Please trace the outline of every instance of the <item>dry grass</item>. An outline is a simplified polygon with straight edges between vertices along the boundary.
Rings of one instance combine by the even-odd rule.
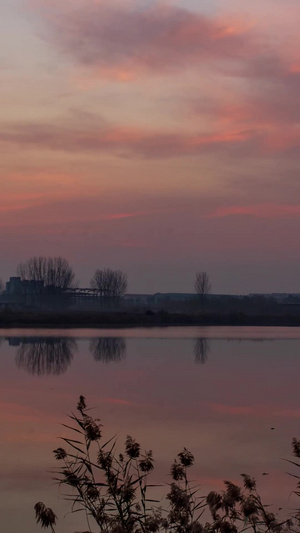
[[[224,481],[224,490],[220,493],[212,491],[205,497],[199,497],[198,488],[191,486],[187,473],[194,463],[194,458],[191,452],[185,448],[178,454],[170,469],[171,482],[168,486],[166,497],[167,507],[163,507],[160,502],[149,498],[149,489],[154,488],[149,482],[149,477],[154,467],[154,458],[151,450],[142,453],[140,445],[129,435],[125,441],[124,452],[119,455],[116,451],[116,436],[105,441],[101,421],[92,417],[82,395],[78,401],[76,413],[70,415],[70,424],[63,424],[73,434],[74,438],[62,438],[65,447],[60,447],[54,450],[55,459],[61,463],[55,478],[59,484],[68,488],[65,496],[71,503],[71,512],[81,511],[85,513],[89,531],[98,531],[102,533],[233,533],[251,531],[255,533],[275,533],[300,532],[300,517],[296,514],[291,518],[283,521],[269,511],[262,501],[257,491],[255,479],[246,474],[242,474],[243,486],[239,487],[229,481]],[[54,512],[39,501],[35,507],[37,521],[44,528],[49,528],[54,532],[57,518]],[[300,441],[293,439],[293,452],[296,457],[300,458]],[[297,461],[290,461],[293,465],[300,466]]]

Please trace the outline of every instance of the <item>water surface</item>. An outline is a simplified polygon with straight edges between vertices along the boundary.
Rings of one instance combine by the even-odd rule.
[[[184,445],[197,457],[192,478],[201,484],[201,493],[221,489],[224,478],[239,482],[240,473],[248,473],[257,477],[260,491],[275,510],[280,506],[290,509],[299,503],[289,495],[296,482],[285,473],[294,471],[281,458],[291,458],[290,440],[295,436],[300,437],[299,375],[300,367],[300,328],[287,328],[192,327],[115,330],[3,330],[0,341],[1,419],[1,493],[0,506],[3,528],[7,533],[41,531],[34,523],[33,504],[41,500],[54,508],[60,519],[58,533],[86,530],[86,524],[77,514],[64,517],[68,508],[58,488],[51,480],[51,471],[56,466],[51,451],[60,445],[58,437],[65,433],[59,422],[67,422],[66,416],[75,407],[78,396],[83,393],[102,421],[107,437],[118,432],[120,445],[129,433],[141,442],[143,448],[152,448],[156,459],[156,467],[153,482],[167,481],[171,461]]]

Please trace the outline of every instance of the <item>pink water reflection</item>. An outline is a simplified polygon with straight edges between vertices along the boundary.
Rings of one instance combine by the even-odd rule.
[[[59,425],[75,405],[79,394],[86,394],[89,404],[101,418],[108,436],[118,433],[120,444],[129,433],[137,438],[145,449],[152,448],[156,459],[155,481],[168,481],[167,475],[173,458],[184,445],[190,448],[196,456],[196,465],[191,476],[199,482],[203,493],[213,488],[220,489],[223,478],[238,482],[240,474],[245,472],[257,477],[259,489],[268,503],[289,508],[299,504],[289,495],[296,482],[285,473],[292,470],[281,458],[290,458],[292,437],[300,435],[299,421],[300,417],[298,386],[300,363],[300,329],[271,328],[267,330],[260,328],[167,328],[169,329],[104,331],[63,331],[61,335],[76,338],[70,364],[61,366],[63,372],[51,374],[34,372],[36,359],[32,359],[27,368],[24,357],[20,366],[20,347],[38,334],[48,339],[56,333],[51,331],[7,331],[3,334],[10,339],[10,346],[6,339],[0,347],[1,394],[0,399],[0,435],[2,444],[1,511],[7,533],[41,531],[33,522],[33,504],[40,499],[54,507],[60,518],[58,533],[69,533],[86,528],[76,515],[63,517],[68,509],[62,497],[58,500],[58,487],[53,485],[50,472],[55,465],[51,451],[60,444],[56,438],[64,432]],[[92,351],[90,338],[113,337],[124,339],[126,352],[119,358],[105,363],[105,353]],[[209,339],[209,348],[205,364],[195,363],[195,339]],[[108,344],[100,342],[100,350]],[[51,372],[52,366],[43,368]],[[121,345],[115,341],[115,348]]]

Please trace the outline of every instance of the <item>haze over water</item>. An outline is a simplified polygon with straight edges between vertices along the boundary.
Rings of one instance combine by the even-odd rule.
[[[117,433],[120,447],[128,434],[136,438],[144,449],[153,449],[156,467],[152,478],[154,482],[167,482],[169,469],[173,458],[185,446],[194,453],[197,462],[190,476],[201,485],[200,492],[205,495],[210,489],[222,489],[222,480],[229,479],[239,484],[241,472],[254,475],[266,503],[274,504],[274,511],[281,505],[287,511],[299,503],[289,495],[296,483],[285,471],[294,471],[281,458],[291,458],[291,438],[300,436],[299,421],[300,417],[298,380],[300,368],[300,330],[296,328],[155,328],[124,330],[71,330],[65,331],[12,330],[4,332],[0,348],[1,418],[0,430],[2,463],[0,510],[6,533],[41,531],[34,523],[33,505],[40,500],[53,507],[59,517],[58,533],[84,530],[84,522],[77,514],[62,518],[69,508],[62,498],[58,499],[59,489],[51,480],[51,473],[56,465],[52,456],[52,450],[62,444],[56,438],[66,433],[60,422],[68,423],[66,416],[75,406],[79,395],[83,394],[104,426],[104,433],[107,438]]]

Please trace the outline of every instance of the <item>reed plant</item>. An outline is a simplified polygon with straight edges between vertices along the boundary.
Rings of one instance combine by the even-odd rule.
[[[65,498],[71,502],[71,512],[81,511],[85,513],[89,531],[103,533],[237,533],[249,531],[256,533],[277,533],[300,532],[300,515],[295,512],[292,518],[281,520],[264,505],[257,490],[255,479],[246,474],[242,474],[242,487],[228,481],[224,481],[224,489],[220,492],[211,491],[206,497],[199,495],[199,488],[192,485],[187,474],[194,463],[194,457],[188,449],[184,448],[173,461],[170,471],[171,482],[167,485],[166,496],[161,502],[150,497],[151,490],[157,486],[149,483],[149,477],[154,468],[154,458],[151,450],[142,453],[140,444],[130,436],[126,438],[123,453],[118,453],[116,435],[106,441],[103,436],[103,427],[99,419],[92,417],[84,397],[80,396],[76,412],[69,416],[70,424],[62,424],[72,433],[72,437],[61,437],[65,445],[54,450],[55,459],[61,463],[56,472],[55,479],[61,485],[68,488]],[[36,520],[44,528],[48,528],[54,533],[57,519],[52,509],[46,507],[44,503],[40,502],[35,505]],[[293,439],[293,454],[300,459],[300,441]],[[299,462],[289,461],[299,468]],[[300,490],[295,492],[300,497]]]

